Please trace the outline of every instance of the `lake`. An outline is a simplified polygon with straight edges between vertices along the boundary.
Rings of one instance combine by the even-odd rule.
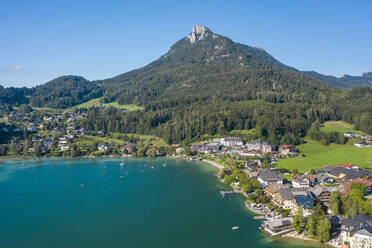
[[[228,189],[216,178],[217,169],[205,163],[166,159],[132,159],[124,160],[125,165],[121,168],[119,159],[82,159],[54,159],[14,160],[0,161],[0,247],[90,247],[103,247],[107,248],[122,247],[224,247],[251,247],[279,248],[284,247],[311,247],[300,242],[285,243],[281,240],[272,240],[258,230],[261,221],[252,219],[253,215],[245,208],[243,198],[238,195],[230,195],[222,199],[218,191]],[[238,230],[233,231],[232,226],[240,226]]]

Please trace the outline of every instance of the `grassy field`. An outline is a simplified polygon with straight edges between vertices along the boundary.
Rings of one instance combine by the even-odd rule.
[[[357,133],[362,134],[363,132],[354,129],[352,125],[343,121],[328,121],[321,125],[321,127],[320,130],[325,133],[334,132],[339,132],[343,133],[348,132],[353,132]]]
[[[141,110],[144,108],[133,104],[121,105],[116,102],[107,103],[103,103],[103,104],[100,102],[101,98],[96,98],[84,103],[77,105],[71,108],[89,108],[95,106],[99,106],[103,105],[106,106],[110,106],[121,109],[125,109],[129,111],[134,111]]]
[[[75,143],[78,144],[86,144],[99,143],[103,144],[108,143],[112,143],[118,145],[124,144],[125,142],[119,139],[111,138],[107,137],[91,136],[87,135],[82,138],[77,139],[73,142]]]
[[[87,135],[82,138],[80,138],[76,139],[74,143],[79,144],[85,144],[102,143],[100,144],[111,143],[117,145],[121,145],[127,142],[119,138],[119,134],[117,133],[111,133],[112,137],[108,137],[92,136]],[[164,140],[151,135],[134,134],[132,135],[137,139],[142,139],[144,143],[151,143],[158,147],[167,145]],[[128,134],[126,135],[131,136],[132,134]]]
[[[352,145],[345,145],[331,144],[328,146],[321,145],[320,143],[307,138],[304,139],[308,142],[306,144],[302,144],[296,147],[304,153],[305,157],[292,158],[279,160],[277,163],[279,167],[286,168],[291,170],[297,168],[301,172],[308,171],[312,169],[319,168],[325,165],[335,165],[342,164],[348,162],[356,164],[362,167],[372,168],[372,147],[363,148],[359,148]]]
[[[162,146],[166,146],[167,145],[165,141],[163,139],[156,137],[152,135],[138,134],[126,134],[127,136],[131,136],[133,135],[136,139],[140,139],[145,143],[151,143],[158,147]],[[117,137],[122,134],[116,133],[112,133],[110,134]]]

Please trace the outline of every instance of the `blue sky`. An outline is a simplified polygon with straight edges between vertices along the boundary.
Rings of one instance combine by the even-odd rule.
[[[322,73],[340,76],[344,74],[359,75],[365,71],[372,71],[372,1],[299,1],[292,0],[252,1],[192,1],[97,1],[93,0],[83,1],[0,0],[0,85],[9,86],[32,86],[40,84],[62,75],[81,75],[90,80],[108,78],[144,66],[167,52],[171,45],[191,32],[192,26],[198,24],[207,26],[214,32],[228,37],[237,42],[263,48],[281,62],[302,70],[315,70]]]

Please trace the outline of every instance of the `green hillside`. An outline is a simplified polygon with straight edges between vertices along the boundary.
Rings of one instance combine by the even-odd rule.
[[[312,169],[320,168],[325,165],[334,165],[346,163],[353,163],[358,165],[364,167],[372,168],[372,147],[363,148],[359,148],[352,145],[346,145],[330,144],[329,146],[325,146],[319,143],[308,138],[306,138],[306,144],[302,144],[296,147],[304,154],[304,157],[292,158],[279,160],[277,163],[279,167],[286,168],[291,170],[295,168],[302,172],[310,171]]]

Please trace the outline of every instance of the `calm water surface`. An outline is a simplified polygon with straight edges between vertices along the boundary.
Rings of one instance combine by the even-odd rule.
[[[107,248],[122,247],[222,247],[248,247],[252,248],[261,247],[275,248],[288,247],[310,247],[302,243],[285,243],[268,239],[258,229],[260,222],[253,219],[251,214],[245,209],[241,196],[230,196],[222,199],[217,192],[226,188],[215,178],[216,169],[203,163],[161,159],[152,160],[142,159],[125,160],[125,166],[120,168],[120,160],[108,159],[45,159],[47,160],[0,161],[0,247],[103,247]],[[240,226],[240,230],[232,231],[232,226]]]

